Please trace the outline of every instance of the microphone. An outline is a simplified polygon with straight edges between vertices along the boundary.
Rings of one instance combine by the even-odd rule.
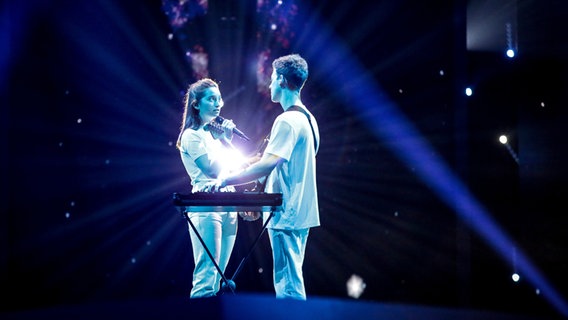
[[[247,141],[250,141],[250,138],[248,137],[241,131],[235,127],[234,129],[233,127],[233,133],[243,139]],[[220,116],[218,116],[214,119],[218,124],[222,124],[225,119],[222,117]]]

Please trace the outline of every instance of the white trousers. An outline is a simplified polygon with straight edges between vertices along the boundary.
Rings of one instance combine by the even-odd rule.
[[[290,298],[300,300],[306,300],[306,296],[302,269],[305,253],[306,245],[309,233],[309,229],[292,230],[268,229],[268,233],[272,249],[274,270],[273,268],[274,287],[276,294],[276,298]]]
[[[188,214],[190,219],[220,268],[224,273],[228,263],[235,243],[238,224],[236,212],[225,213],[221,212],[196,212]],[[193,252],[195,266],[193,274],[192,287],[190,298],[211,297],[216,295],[220,287],[221,276],[211,260],[204,247],[191,227],[188,223]]]

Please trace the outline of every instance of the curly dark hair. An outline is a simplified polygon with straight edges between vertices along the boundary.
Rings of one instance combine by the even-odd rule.
[[[287,85],[290,90],[300,90],[304,85],[308,77],[308,65],[305,59],[297,54],[292,54],[283,56],[276,59],[272,62],[272,66],[276,73],[282,75],[286,80]]]

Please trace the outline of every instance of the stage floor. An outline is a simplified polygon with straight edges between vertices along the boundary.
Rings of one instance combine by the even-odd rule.
[[[540,320],[553,318],[510,314],[488,311],[399,304],[386,304],[367,301],[317,297],[309,297],[307,301],[300,301],[276,299],[272,296],[251,294],[226,294],[219,297],[205,299],[171,298],[160,300],[147,300],[114,302],[80,305],[54,307],[46,309],[25,311],[0,314],[0,318],[7,320],[41,319],[112,319],[124,318],[131,319],[178,319],[182,318],[193,319],[200,317],[204,319],[269,319],[273,320],[282,319],[308,319],[312,320],[333,319],[379,319],[383,320],[428,319],[436,320],[453,319],[466,320],[470,319],[495,320]]]

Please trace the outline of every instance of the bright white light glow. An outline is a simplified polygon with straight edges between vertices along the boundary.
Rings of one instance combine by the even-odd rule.
[[[234,172],[238,171],[242,169],[246,163],[246,157],[244,157],[238,149],[234,148],[232,149],[222,149],[214,154],[211,154],[211,157],[216,160],[219,164],[221,168],[221,172],[219,174],[219,178],[223,178]]]
[[[361,296],[367,286],[361,277],[355,274],[353,274],[346,283],[348,296],[357,299]]]
[[[499,138],[499,140],[502,144],[506,144],[508,140],[507,136],[503,135],[502,134]]]

